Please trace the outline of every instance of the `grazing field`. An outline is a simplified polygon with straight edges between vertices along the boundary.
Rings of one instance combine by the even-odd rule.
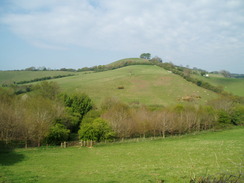
[[[225,91],[235,94],[235,95],[244,96],[244,78],[228,78],[214,77],[216,78],[212,77],[214,78],[210,78],[206,81],[208,81],[213,84],[223,86]]]
[[[206,77],[197,76],[197,78],[207,82],[216,86],[222,86],[224,90],[225,91],[229,92],[235,95],[244,96],[244,78],[226,78],[220,75],[211,75],[210,73],[210,77],[206,78]]]
[[[116,97],[123,101],[130,103],[138,103],[148,105],[165,105],[163,106],[179,103],[179,99],[186,96],[200,96],[201,98],[195,100],[194,103],[204,103],[209,100],[214,98],[218,96],[212,92],[197,86],[181,78],[181,77],[171,73],[157,66],[151,65],[133,65],[110,71],[90,73],[84,72],[72,77],[63,78],[56,80],[60,86],[62,90],[69,93],[78,92],[83,92],[88,94],[98,106],[104,98],[109,97]]]
[[[216,132],[202,132],[199,134],[174,137],[169,137],[165,139],[157,139],[153,140],[147,139],[141,142],[128,142],[111,144],[97,145],[92,148],[80,147],[69,147],[64,149],[58,147],[23,149],[17,149],[13,152],[0,154],[0,182],[9,183],[39,182],[40,183],[64,183],[68,182],[72,183],[91,182],[130,182],[134,183],[139,182],[158,182],[163,180],[166,182],[189,182],[191,178],[202,176],[216,175],[221,173],[230,174],[243,174],[244,150],[244,127]]]
[[[75,74],[74,72],[60,71],[0,71],[0,84],[4,83],[5,82],[12,82],[27,81],[38,78],[47,77],[52,76],[50,77],[61,75]]]

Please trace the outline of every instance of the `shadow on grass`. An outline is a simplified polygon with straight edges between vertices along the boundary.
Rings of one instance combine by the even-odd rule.
[[[0,165],[5,166],[10,166],[23,160],[24,159],[24,155],[19,153],[15,152],[13,147],[10,146],[0,142]]]

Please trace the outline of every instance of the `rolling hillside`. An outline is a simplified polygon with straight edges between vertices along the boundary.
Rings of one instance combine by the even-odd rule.
[[[157,66],[151,65],[134,65],[108,71],[91,73],[82,72],[75,76],[64,78],[54,80],[60,85],[60,86],[63,91],[68,93],[77,92],[82,92],[86,93],[99,105],[104,98],[109,97],[116,97],[126,102],[130,103],[152,105],[169,105],[181,102],[181,100],[179,101],[182,97],[191,96],[198,96],[199,98],[194,100],[197,103],[203,103],[210,99],[217,97],[217,95],[212,92],[197,86],[191,83],[186,81],[180,77],[165,70]]]
[[[38,78],[47,77],[51,76],[51,77],[55,76],[62,75],[74,74],[74,72],[60,71],[0,71],[0,85],[4,83],[5,82],[14,82],[27,81]]]
[[[17,82],[26,80],[29,81],[33,79],[51,76],[74,74],[76,75],[63,78],[55,79],[55,81],[59,84],[62,91],[67,93],[80,92],[86,93],[90,96],[97,106],[107,97],[115,97],[125,102],[135,105],[143,104],[144,105],[154,105],[167,106],[178,103],[186,103],[190,102],[184,99],[190,99],[192,103],[204,103],[211,99],[216,98],[217,94],[206,89],[196,86],[196,85],[185,80],[181,77],[170,72],[160,67],[153,65],[146,59],[134,58],[129,58],[117,61],[107,65],[105,67],[114,69],[102,72],[82,72],[52,71],[0,71],[0,84],[6,82]],[[224,78],[217,78],[214,80],[211,78],[202,78],[215,84],[214,81],[218,84],[216,79],[226,79]],[[230,80],[230,84],[235,83],[236,80]],[[242,88],[240,82],[236,87]],[[238,93],[243,93],[240,88]],[[233,88],[229,87],[231,91]],[[129,65],[125,67],[121,66]],[[133,65],[138,64],[140,65]]]

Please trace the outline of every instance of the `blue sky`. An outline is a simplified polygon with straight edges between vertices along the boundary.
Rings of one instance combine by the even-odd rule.
[[[106,64],[124,58],[137,57],[144,52],[149,52],[153,56],[159,56],[166,62],[172,62],[177,65],[195,67],[211,71],[227,70],[234,73],[244,73],[244,0],[238,0],[160,0],[47,0],[0,0],[0,70],[24,69],[31,66],[38,67],[44,66],[52,69],[67,68],[80,68]]]

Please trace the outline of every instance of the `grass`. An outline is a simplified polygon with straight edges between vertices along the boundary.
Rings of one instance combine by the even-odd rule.
[[[163,106],[179,103],[178,99],[185,96],[198,95],[202,97],[202,98],[195,102],[199,103],[203,103],[217,96],[215,93],[199,87],[193,84],[186,81],[179,76],[168,72],[160,67],[152,65],[133,65],[114,70],[104,72],[90,73],[81,73],[73,77],[63,78],[56,80],[59,84],[62,90],[69,93],[76,92],[83,92],[88,94],[98,106],[104,98],[109,97],[116,97],[126,102],[131,103],[135,102],[147,105],[165,105]],[[124,87],[124,89],[118,89],[118,87]]]
[[[244,78],[225,78],[218,77],[214,78],[209,78],[210,83],[212,83],[216,85],[220,85],[223,86],[225,91],[230,92],[236,95],[243,96],[244,96]]]
[[[46,77],[51,76],[66,75],[70,74],[74,74],[74,72],[60,71],[0,71],[0,84],[1,84],[5,82],[17,82],[26,80],[27,81],[38,78]]]
[[[201,99],[196,99],[195,103],[203,104],[207,101],[217,97],[216,94],[186,81],[180,77],[165,70],[157,66],[151,65],[133,65],[118,69],[101,72],[79,72],[74,76],[56,79],[54,81],[60,85],[62,91],[69,93],[78,92],[82,92],[87,94],[91,97],[95,104],[99,107],[103,100],[108,97],[116,97],[127,103],[148,105],[167,106],[176,104],[184,101],[179,101],[180,98],[193,95],[201,96]],[[6,81],[17,81],[29,80],[46,76],[50,76],[70,74],[70,72],[60,71],[0,71],[0,83]],[[129,62],[138,63],[149,62],[148,60],[136,58],[132,59],[125,59],[112,63],[112,65],[120,64],[123,62]],[[124,89],[117,89],[122,88]]]
[[[98,145],[92,148],[80,147],[71,147],[64,149],[58,147],[48,148],[17,149],[10,153],[0,154],[0,182],[11,183],[37,182],[42,183],[56,183],[68,182],[72,183],[91,182],[114,182],[157,182],[160,180],[165,180],[165,182],[189,182],[192,177],[215,175],[219,173],[229,173],[236,174],[243,173],[244,133],[244,127],[217,132],[204,132],[197,135],[187,135],[179,137],[170,137],[165,139],[151,140],[147,140],[140,142],[120,143],[116,144]]]
[[[224,90],[225,91],[229,92],[235,95],[244,96],[244,78],[226,78],[220,75],[213,75],[211,74],[209,78],[198,76],[193,76],[195,77],[202,80],[210,83],[216,86],[222,86]]]

